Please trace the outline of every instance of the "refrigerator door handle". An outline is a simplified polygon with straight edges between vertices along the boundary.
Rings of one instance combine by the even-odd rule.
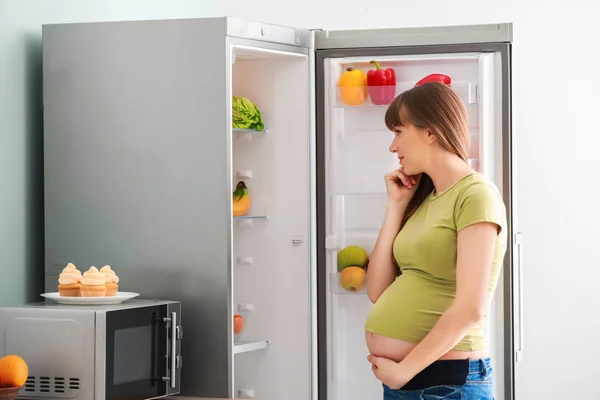
[[[516,347],[515,360],[517,362],[523,361],[524,355],[524,341],[523,318],[523,233],[516,233],[514,236],[514,243],[517,248],[517,262],[518,268],[517,272],[518,280],[518,304],[517,308],[519,321],[518,324],[518,347]]]

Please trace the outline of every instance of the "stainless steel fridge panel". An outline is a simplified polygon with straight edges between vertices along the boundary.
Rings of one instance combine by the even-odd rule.
[[[478,43],[503,43],[512,41],[512,23],[491,24],[459,26],[419,27],[383,29],[347,30],[323,30],[315,32],[315,48],[320,49],[346,49],[409,46],[423,46]]]
[[[81,270],[110,264],[121,278],[119,290],[139,292],[142,298],[163,298],[181,301],[186,335],[182,343],[185,365],[182,370],[182,394],[207,397],[229,397],[232,340],[230,294],[231,212],[231,181],[229,150],[229,103],[227,87],[226,26],[222,19],[47,25],[43,27],[44,85],[45,241],[47,271],[60,271],[59,267],[73,261]],[[57,284],[56,275],[47,276],[49,287]]]

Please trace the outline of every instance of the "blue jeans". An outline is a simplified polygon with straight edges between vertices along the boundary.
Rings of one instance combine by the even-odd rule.
[[[464,385],[434,385],[421,390],[397,390],[391,389],[384,384],[383,399],[388,400],[494,400],[494,388],[492,371],[490,358],[469,360],[469,371]]]

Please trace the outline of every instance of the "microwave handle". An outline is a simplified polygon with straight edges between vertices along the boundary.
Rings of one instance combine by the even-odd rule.
[[[177,341],[177,312],[171,312],[171,318],[167,317],[163,318],[163,322],[170,323],[171,330],[170,359],[170,372],[167,377],[163,377],[163,381],[170,382],[170,387],[175,389],[176,385],[176,375]]]
[[[177,347],[177,312],[171,312],[171,357],[170,359],[171,363],[170,380],[171,388],[176,388],[176,365],[177,351],[176,353]]]

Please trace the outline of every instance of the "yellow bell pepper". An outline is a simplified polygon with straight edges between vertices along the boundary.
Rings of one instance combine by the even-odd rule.
[[[366,101],[368,93],[367,90],[367,75],[360,70],[349,67],[344,72],[341,77],[339,82],[341,101],[348,105],[361,105]]]

